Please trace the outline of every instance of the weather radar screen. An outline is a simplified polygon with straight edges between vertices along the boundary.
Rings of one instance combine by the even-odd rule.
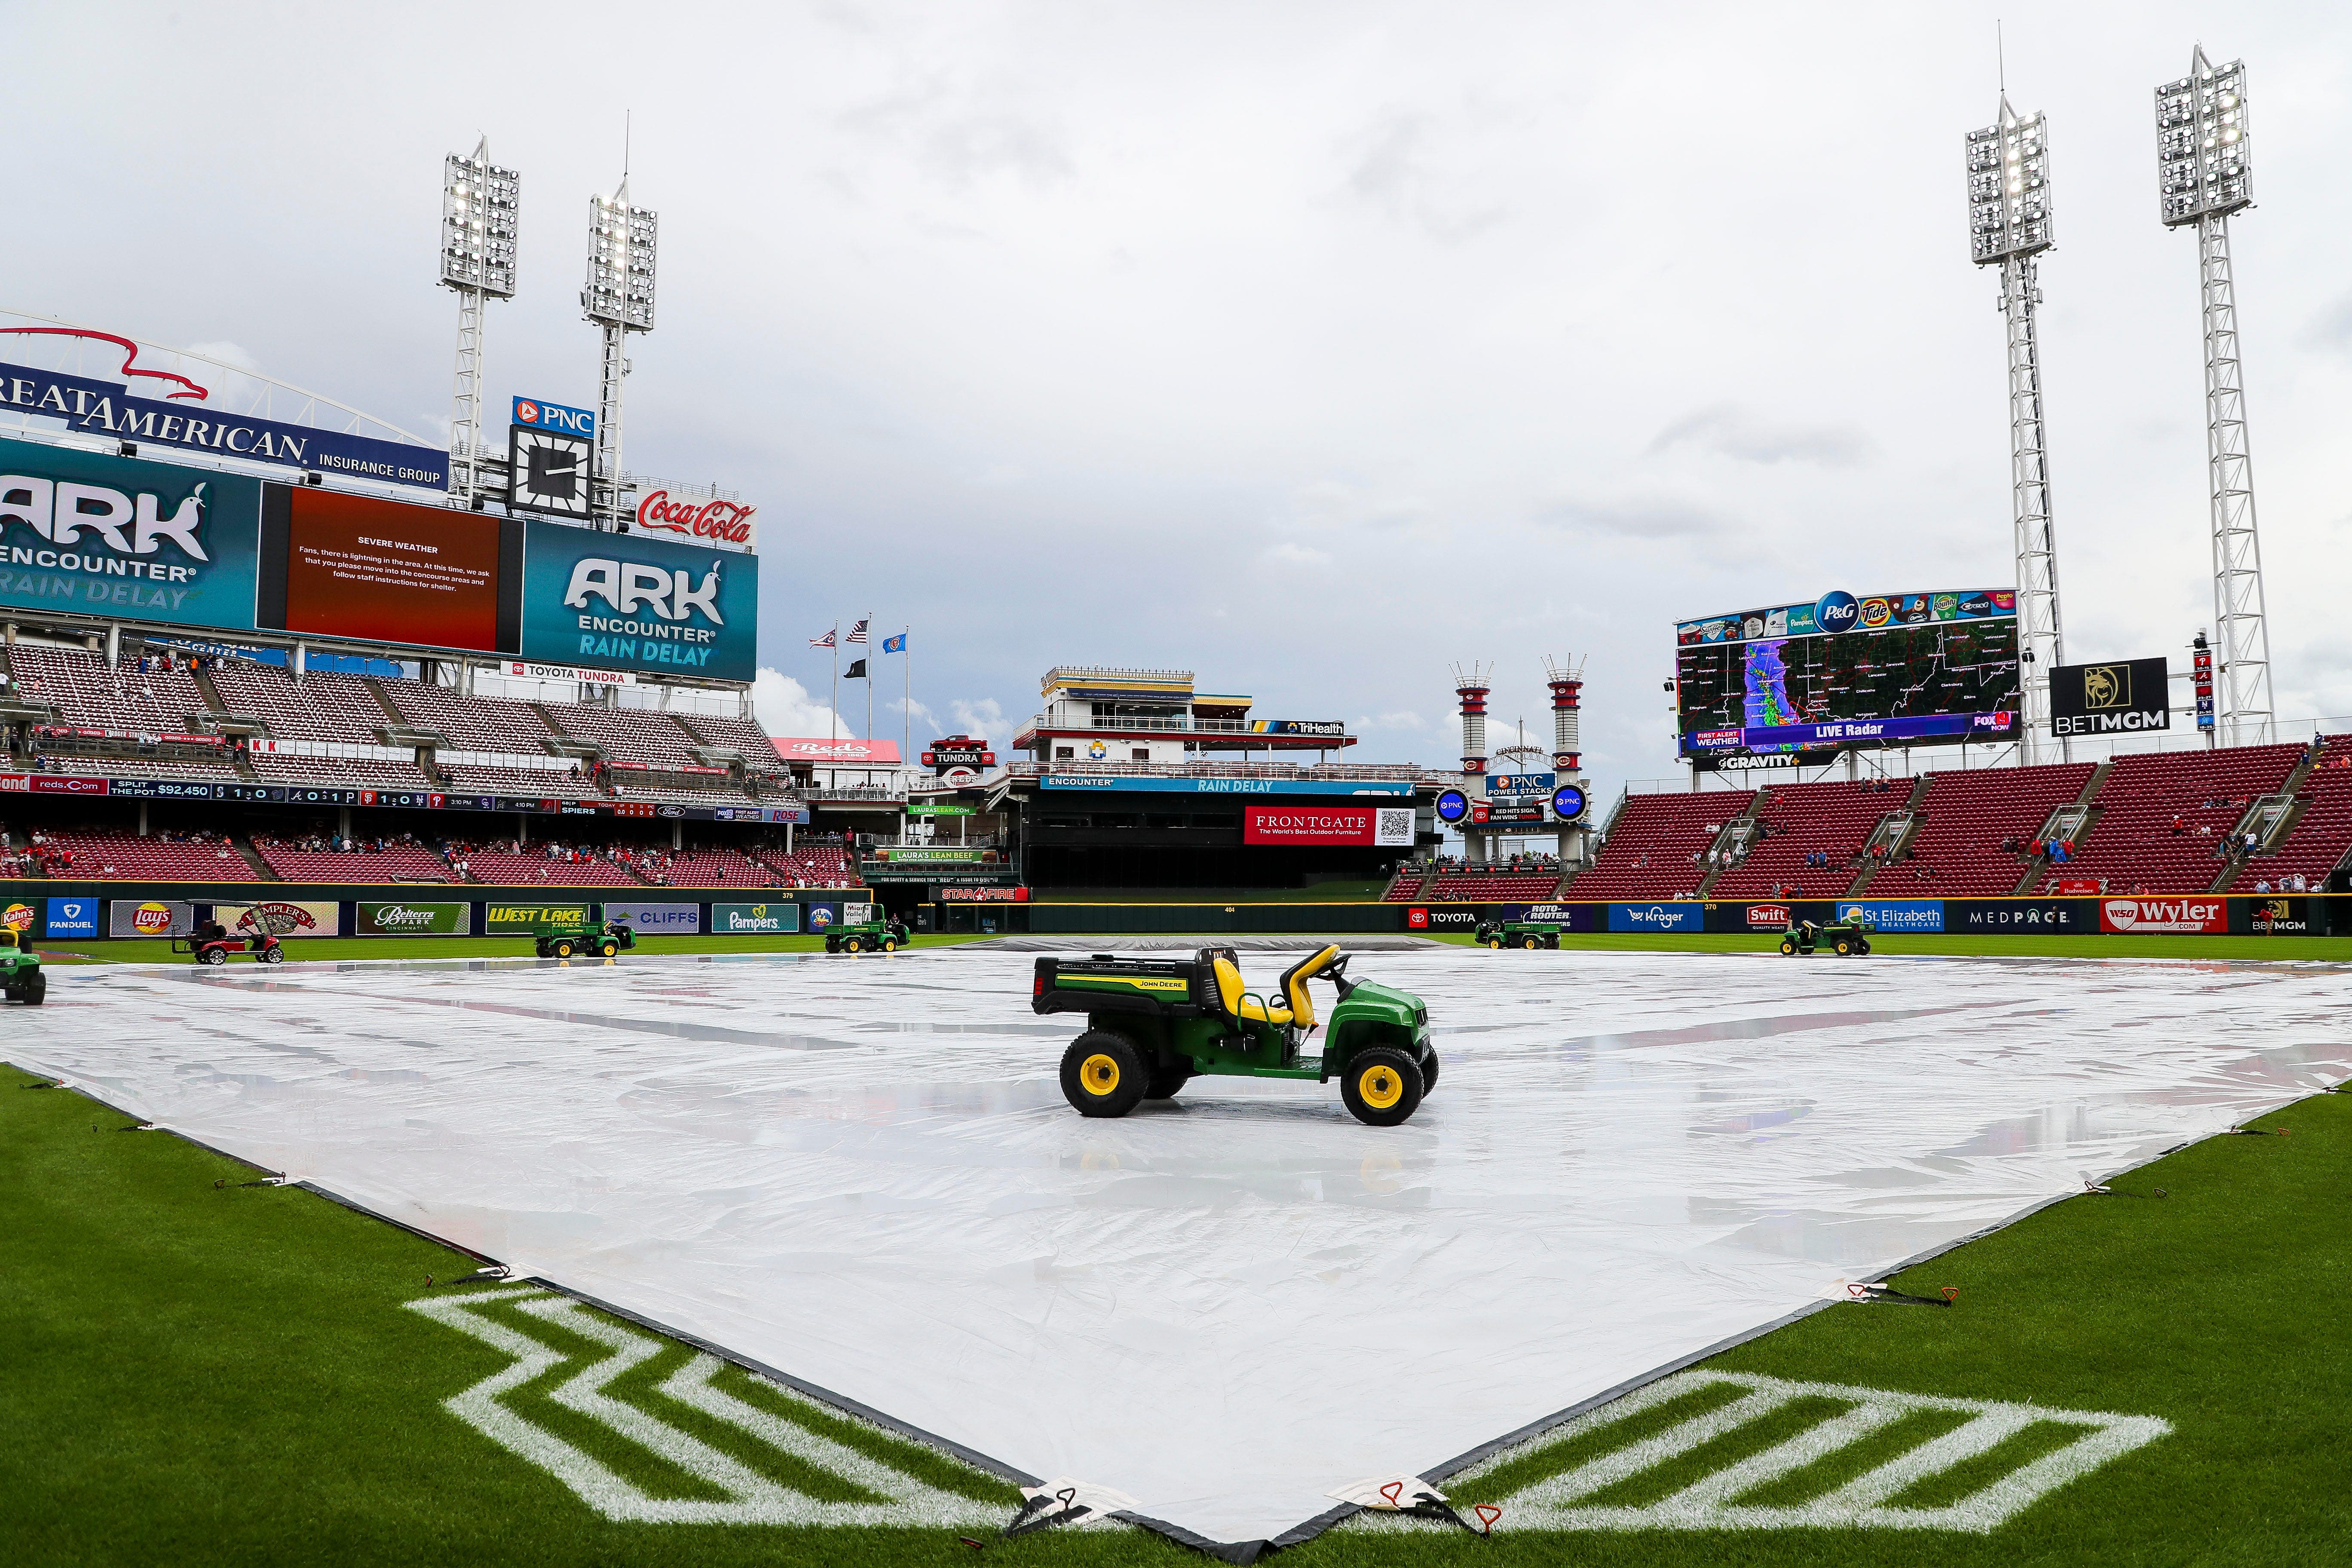
[[[1843,747],[1928,744],[2012,739],[2017,734],[2019,679],[2014,592],[2007,589],[1884,595],[1860,597],[1838,591],[1813,602],[1681,623],[1677,626],[1677,708],[1681,753],[1700,767],[1748,765],[1752,760],[1808,761]]]

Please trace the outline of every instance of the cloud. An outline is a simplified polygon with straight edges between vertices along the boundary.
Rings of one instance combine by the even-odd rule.
[[[1269,564],[1319,568],[1330,566],[1333,558],[1325,552],[1288,542],[1282,542],[1263,552],[1263,559]]]
[[[770,668],[758,669],[753,688],[753,707],[758,722],[772,736],[831,736],[847,733],[824,704],[817,703],[797,680]]]
[[[1373,716],[1362,716],[1353,721],[1353,730],[1360,733],[1374,731],[1422,731],[1427,729],[1427,722],[1419,713],[1412,710],[1395,710]]]
[[[1732,403],[1723,403],[1698,409],[1664,427],[1647,447],[1654,456],[1685,444],[1741,461],[1766,464],[1805,462],[1829,468],[1848,468],[1864,465],[1874,458],[1877,449],[1867,435],[1855,426],[1781,425],[1762,420]]]
[[[993,749],[1003,751],[1014,727],[1003,712],[999,700],[992,699],[978,700],[955,699],[950,704],[950,713],[960,733],[982,737],[991,742]]]
[[[1594,499],[1577,499],[1556,502],[1538,511],[1538,521],[1570,531],[1635,539],[1695,539],[1730,533],[1738,526],[1735,521],[1697,505],[1673,499],[1612,500]]]
[[[188,352],[255,374],[263,374],[260,363],[251,353],[236,342],[228,340],[191,343]]]

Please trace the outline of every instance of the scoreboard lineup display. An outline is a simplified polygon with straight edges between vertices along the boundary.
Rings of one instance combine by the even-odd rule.
[[[1702,766],[1755,757],[1812,759],[1843,747],[1948,743],[2013,740],[2018,726],[2019,668],[2014,591],[1980,590],[1870,595],[1830,593],[1816,602],[1680,623],[1677,628],[1677,709],[1681,754]]]

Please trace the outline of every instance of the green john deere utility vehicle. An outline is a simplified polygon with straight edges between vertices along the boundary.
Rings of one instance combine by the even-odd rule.
[[[1489,921],[1479,926],[1476,935],[1477,942],[1491,949],[1517,948],[1531,950],[1540,948],[1558,949],[1561,926],[1556,923],[1519,921]]]
[[[910,943],[911,933],[905,922],[887,916],[877,903],[845,903],[842,920],[824,932],[826,952],[894,952]]]
[[[38,1005],[45,1001],[47,984],[38,955],[25,942],[25,934],[13,926],[0,926],[0,996],[29,1005]]]
[[[1082,959],[1038,958],[1032,1003],[1035,1014],[1085,1013],[1088,1026],[1065,1052],[1059,1079],[1069,1104],[1087,1117],[1122,1117],[1146,1099],[1171,1099],[1196,1073],[1339,1082],[1349,1111],[1366,1124],[1389,1127],[1408,1120],[1438,1079],[1438,1065],[1422,998],[1401,990],[1346,978],[1348,958],[1328,945],[1286,970],[1270,997],[1245,991],[1234,949],[1204,947],[1185,960],[1122,959],[1103,952]],[[1334,983],[1339,994],[1327,1026],[1320,1026],[1307,984],[1317,977]],[[1318,1026],[1327,1027],[1320,1055],[1306,1049]]]
[[[1869,938],[1874,928],[1867,919],[1857,914],[1841,922],[1823,924],[1792,920],[1781,937],[1778,951],[1785,956],[1810,956],[1824,946],[1839,956],[1864,956],[1872,952]]]

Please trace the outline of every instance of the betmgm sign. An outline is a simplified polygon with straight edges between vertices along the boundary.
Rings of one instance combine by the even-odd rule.
[[[2051,675],[2052,733],[2059,737],[2086,737],[2166,730],[2169,728],[2168,666],[2164,658],[2055,667]]]

